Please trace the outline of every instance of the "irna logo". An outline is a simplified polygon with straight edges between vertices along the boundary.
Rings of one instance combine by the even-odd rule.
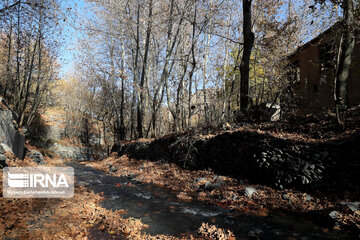
[[[8,198],[69,198],[73,197],[74,191],[74,169],[71,167],[6,167],[3,171],[3,197]]]
[[[60,174],[59,176],[56,174],[14,174],[8,173],[8,186],[14,188],[25,188],[23,187],[29,188],[27,187],[34,188],[41,187],[46,188],[50,186],[53,187],[57,188],[62,187],[69,187],[69,185],[66,179],[64,174]]]

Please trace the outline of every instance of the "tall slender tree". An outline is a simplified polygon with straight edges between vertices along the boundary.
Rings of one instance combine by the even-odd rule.
[[[243,0],[243,33],[244,43],[243,54],[240,65],[240,71],[241,75],[240,84],[240,110],[244,110],[248,108],[250,102],[249,89],[249,75],[250,67],[249,69],[250,62],[250,58],[255,38],[254,34],[252,31],[252,0]]]

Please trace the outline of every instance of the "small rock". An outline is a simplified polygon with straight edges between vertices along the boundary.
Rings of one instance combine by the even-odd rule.
[[[359,210],[359,206],[360,202],[340,202],[340,204],[346,206],[354,212],[358,210]]]
[[[109,174],[110,173],[116,172],[119,168],[119,166],[110,166],[109,170]]]
[[[3,149],[3,153],[8,152],[12,154],[13,156],[14,154],[11,148],[7,145],[3,143],[0,144],[1,149]]]
[[[36,163],[39,165],[45,165],[44,161],[43,160],[43,155],[39,152],[35,150],[32,150],[26,154],[29,158],[30,158]]]
[[[311,195],[306,194],[305,199],[306,201],[310,201],[314,199],[310,196]]]
[[[200,186],[199,185],[198,191],[204,191],[202,190],[211,191],[219,188],[225,183],[222,181],[220,181],[216,183],[212,183],[212,181],[207,181],[206,183]]]
[[[8,159],[7,158],[4,154],[0,154],[0,161],[4,161]]]
[[[336,220],[338,218],[338,214],[340,214],[336,211],[332,211],[332,213],[331,211],[329,215],[332,219]]]
[[[142,181],[141,180],[137,178],[133,178],[132,180],[138,183],[142,183]]]
[[[3,146],[1,144],[0,147],[0,154],[4,154],[5,152],[5,150]]]
[[[78,180],[77,185],[81,186],[85,186],[84,187],[89,185],[89,183],[83,181],[79,181]]]
[[[0,169],[4,169],[2,168],[8,167],[7,161],[6,163],[7,157],[5,155],[1,154],[0,155]]]
[[[251,187],[246,187],[245,190],[245,196],[250,197],[248,198],[252,197],[252,196],[257,190],[255,188]]]
[[[224,186],[224,181],[220,181],[216,183],[214,184],[213,184],[215,188],[220,188],[223,184]]]
[[[216,183],[214,184],[209,181],[205,183],[204,189],[210,191],[214,190],[220,187],[221,187],[222,183],[218,182],[220,183]]]
[[[291,198],[289,194],[283,194],[282,197],[284,200],[291,201]]]
[[[206,181],[206,178],[204,178],[200,177],[202,178],[197,178],[195,181],[196,183]]]
[[[210,181],[207,181],[204,185],[204,189],[208,189],[210,185],[212,185]]]
[[[232,200],[235,201],[239,199],[239,197],[235,192],[232,196]]]

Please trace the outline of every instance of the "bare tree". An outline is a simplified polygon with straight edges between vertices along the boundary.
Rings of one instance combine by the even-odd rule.
[[[250,96],[249,95],[249,70],[250,58],[255,39],[254,34],[252,31],[252,0],[243,0],[243,25],[244,47],[243,54],[240,66],[241,77],[240,82],[240,109],[243,110],[247,109],[249,105]]]

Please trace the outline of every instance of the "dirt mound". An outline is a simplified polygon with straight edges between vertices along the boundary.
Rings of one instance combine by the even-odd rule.
[[[214,135],[204,136],[190,132],[169,135],[152,141],[133,142],[125,144],[115,144],[112,150],[120,155],[128,154],[130,158],[141,159],[147,159],[153,161],[161,161],[175,163],[185,168],[192,169],[213,169],[217,174],[228,175],[241,179],[245,178],[255,184],[263,184],[279,188],[287,188],[292,187],[307,190],[324,187],[330,191],[337,189],[353,191],[358,191],[360,184],[358,176],[360,165],[358,161],[360,154],[357,148],[360,144],[360,133],[350,135],[346,138],[330,140],[323,142],[307,142],[290,139],[282,139],[262,131],[243,130],[241,130]]]

